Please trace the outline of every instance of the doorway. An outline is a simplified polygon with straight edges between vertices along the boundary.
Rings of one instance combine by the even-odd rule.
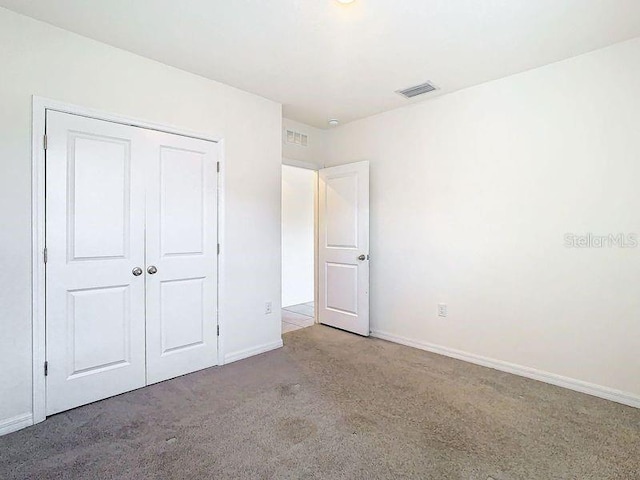
[[[315,323],[315,246],[315,200],[317,180],[317,171],[286,165],[282,165],[282,334],[311,326]]]
[[[282,333],[298,330],[319,323],[364,336],[370,335],[369,307],[369,161],[361,161],[353,163],[313,170],[291,165],[282,165]]]

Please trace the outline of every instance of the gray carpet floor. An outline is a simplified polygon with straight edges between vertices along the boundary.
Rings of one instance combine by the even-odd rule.
[[[497,371],[375,339],[366,339],[320,325],[285,334],[285,348],[225,366],[202,371],[53,416],[43,423],[0,438],[0,479],[345,479],[621,479],[640,479],[640,410]]]

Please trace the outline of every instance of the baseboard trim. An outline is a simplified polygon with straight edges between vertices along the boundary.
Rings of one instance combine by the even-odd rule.
[[[26,414],[20,415],[3,420],[0,420],[0,436],[5,435],[29,426],[33,425],[33,414]]]
[[[235,352],[225,355],[224,359],[224,363],[226,364],[230,363],[263,353],[279,348],[283,347],[283,342],[281,338],[279,341],[273,342],[266,344]]]
[[[583,381],[524,366],[482,356],[442,346],[414,340],[379,330],[372,330],[371,336],[384,340],[423,350],[509,373],[536,380],[601,398],[640,409],[640,396],[638,395]]]

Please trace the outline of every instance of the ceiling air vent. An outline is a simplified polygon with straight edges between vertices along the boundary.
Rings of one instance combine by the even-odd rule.
[[[396,93],[400,94],[406,98],[411,98],[427,93],[431,92],[437,89],[435,86],[428,82],[419,85],[396,91]]]

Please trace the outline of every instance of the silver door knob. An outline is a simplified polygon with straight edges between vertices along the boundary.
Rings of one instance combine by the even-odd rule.
[[[135,267],[134,269],[133,267],[132,274],[135,276],[140,276],[143,272],[143,270],[139,267]]]
[[[153,265],[148,267],[147,272],[150,274],[155,274],[157,272],[157,268]]]
[[[363,254],[357,257],[357,259],[361,261],[367,260],[366,259],[366,255]]]

